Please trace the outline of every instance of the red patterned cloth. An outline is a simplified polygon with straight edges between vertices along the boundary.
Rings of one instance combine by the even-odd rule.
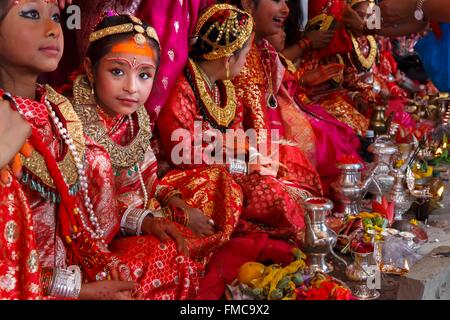
[[[229,240],[237,225],[241,214],[243,199],[242,192],[238,185],[223,167],[219,166],[197,168],[189,170],[174,170],[168,173],[161,181],[161,185],[172,187],[176,187],[181,193],[182,197],[190,206],[198,208],[208,217],[214,220],[215,226],[215,232],[212,236],[199,237],[192,233],[190,229],[180,227],[187,241],[191,258],[201,261],[205,264],[209,261],[212,255],[218,248]]]
[[[301,195],[305,190],[319,193],[317,187],[321,185],[314,169],[297,148],[296,166],[305,170],[297,173],[303,177],[297,180],[295,174],[276,177],[259,175],[255,173],[249,176],[231,175],[222,169],[223,174],[227,181],[232,179],[240,186],[234,185],[232,189],[236,193],[244,192],[241,221],[238,226],[239,232],[245,232],[245,228],[250,228],[253,232],[256,228],[262,232],[269,232],[274,229],[273,235],[283,235],[295,239],[297,233],[303,226],[303,209],[301,205]],[[159,116],[157,123],[160,138],[166,154],[170,155],[179,142],[171,139],[172,133],[178,129],[184,129],[191,134],[189,139],[183,141],[190,146],[194,144],[194,122],[199,121],[202,125],[200,133],[213,129],[208,121],[203,120],[200,109],[197,105],[194,94],[190,85],[183,74],[170,97],[168,103]],[[235,118],[230,128],[235,129],[242,129],[242,116],[243,112],[242,105],[238,104]],[[205,173],[217,167],[208,167],[204,161],[199,164],[182,164],[175,166],[180,169],[203,168]],[[270,192],[257,191],[254,186],[270,186]],[[190,176],[189,170],[186,174],[194,181],[198,178],[195,172]],[[212,191],[225,194],[224,190],[216,187]],[[173,184],[176,188],[181,189],[183,184]],[[185,184],[190,178],[186,178],[182,180]],[[273,219],[267,219],[266,215],[271,215]],[[254,209],[257,203],[260,210]],[[281,153],[285,150],[281,147]],[[301,160],[305,161],[302,166]],[[279,234],[279,230],[284,231]]]
[[[10,185],[6,186],[0,185],[0,295],[0,300],[7,299],[42,299],[42,291],[40,285],[40,266],[32,220],[32,212],[28,206],[28,202],[19,184],[14,178]]]
[[[209,169],[201,168],[183,171],[175,171],[160,181],[157,175],[157,160],[150,145],[144,156],[144,160],[138,164],[150,201],[150,209],[157,209],[165,204],[155,198],[157,189],[163,188],[170,191],[177,189],[187,204],[200,210],[207,216],[214,220],[216,232],[212,236],[202,237],[198,236],[185,226],[177,225],[186,239],[191,259],[206,265],[214,251],[228,240],[236,226],[241,211],[242,196],[238,186],[222,167],[218,167]],[[129,207],[142,207],[144,197],[138,174],[135,168],[124,168],[114,172],[115,195],[122,213]],[[111,130],[119,119],[111,119],[102,112],[98,112],[100,119],[107,130],[112,140],[125,148],[135,137],[130,135],[130,121],[124,121],[112,131]],[[133,121],[134,134],[136,135],[139,125],[137,121]],[[128,243],[121,241],[120,245],[114,244],[119,248]],[[99,175],[103,180],[104,174]],[[197,177],[194,181],[192,177]],[[106,201],[108,197],[103,197]]]
[[[136,237],[110,241],[117,235],[119,227],[119,212],[115,195],[115,188],[110,159],[104,149],[95,144],[86,137],[86,147],[85,159],[89,190],[95,213],[102,227],[106,232],[106,239],[112,251],[99,243],[94,249],[90,262],[94,262],[93,269],[103,268],[105,266],[94,264],[96,260],[116,259],[120,266],[119,270],[123,280],[130,277],[138,281],[141,295],[146,299],[182,299],[193,298],[204,266],[178,254],[173,241],[162,246],[154,236]],[[0,297],[21,299],[32,298],[40,298],[42,289],[39,282],[39,267],[66,267],[68,263],[67,258],[72,253],[70,244],[66,246],[60,235],[57,215],[58,205],[45,199],[28,184],[18,185],[14,180],[11,187],[0,187],[0,229],[6,237],[0,239]],[[17,98],[18,106],[34,129],[38,130],[54,158],[61,161],[67,151],[54,128],[43,101],[50,94],[45,89],[38,89],[38,101]],[[71,106],[65,98],[52,91],[50,100],[53,108],[63,123],[75,125],[77,133],[83,137],[82,127]],[[75,196],[79,209],[84,210],[81,193]],[[76,145],[85,142],[78,136],[73,136]],[[79,265],[83,269],[92,267],[87,265]],[[164,268],[160,267],[159,261],[163,262]],[[70,121],[64,116],[71,116]]]
[[[137,291],[143,294],[143,299],[158,300],[170,300],[191,299],[195,297],[199,288],[199,282],[203,273],[203,265],[182,255],[175,254],[177,249],[173,241],[166,243],[162,243],[153,236],[140,236],[138,237],[129,237],[116,240],[111,243],[109,247],[112,252],[125,262],[128,268],[127,273],[130,274],[131,279],[139,283],[139,287]]]

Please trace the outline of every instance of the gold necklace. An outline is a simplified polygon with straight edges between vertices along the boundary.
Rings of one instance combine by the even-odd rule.
[[[216,83],[212,83],[209,78],[209,77],[200,65],[197,65],[198,69],[200,72],[203,78],[207,84],[210,90],[214,96],[214,101],[217,106],[220,107],[220,100],[218,87]]]
[[[205,82],[202,76],[201,71],[199,67],[194,61],[190,59],[190,65],[192,66],[193,76],[197,89],[198,89],[200,98],[208,113],[219,126],[228,127],[233,120],[234,120],[237,106],[235,90],[234,86],[231,81],[227,80],[221,81],[225,87],[226,101],[225,105],[222,109],[218,100],[219,104],[214,101],[208,92],[205,86]]]
[[[66,124],[66,130],[74,142],[74,144],[78,153],[81,157],[84,155],[85,147],[82,124],[69,100],[65,97],[59,94],[49,86],[46,84],[45,88],[48,101],[53,105],[58,107]],[[56,189],[53,179],[48,171],[46,163],[42,155],[37,152],[33,152],[30,158],[26,158],[20,155],[22,161],[24,165],[32,175],[36,176],[47,188]],[[62,161],[58,161],[58,166],[68,186],[71,187],[75,185],[79,179],[78,170],[74,161],[68,149]]]
[[[150,145],[150,141],[152,136],[149,116],[144,106],[139,107],[136,112],[138,119],[139,128],[137,134],[127,146],[122,146],[113,141],[109,136],[104,125],[101,122],[96,107],[96,103],[91,103],[96,100],[91,93],[90,85],[85,75],[81,75],[74,81],[74,108],[83,123],[85,134],[104,147],[110,156],[112,164],[115,169],[131,168],[138,163],[143,161],[146,153]]]
[[[375,38],[372,36],[366,36],[367,39],[369,43],[370,51],[370,52],[367,58],[363,55],[360,49],[359,44],[355,36],[350,32],[351,38],[353,44],[354,50],[358,58],[358,60],[365,69],[371,69],[375,61],[376,55],[377,57],[378,47]]]

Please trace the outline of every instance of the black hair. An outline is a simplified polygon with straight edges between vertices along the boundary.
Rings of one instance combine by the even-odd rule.
[[[286,47],[293,45],[298,42],[298,40],[302,37],[303,33],[301,30],[301,26],[300,24],[303,18],[304,14],[301,9],[299,1],[289,1],[288,5],[290,12],[288,17],[286,21],[286,24],[284,29],[286,34]]]
[[[241,2],[241,0],[222,0],[224,1],[220,1],[218,2],[224,3],[228,3],[232,5],[234,5],[241,9],[243,9]],[[252,0],[256,7],[258,6],[260,0]]]
[[[10,6],[10,4],[11,0],[1,0],[0,3],[0,22],[2,22],[5,17],[7,13],[7,11]]]
[[[102,38],[98,40],[91,43],[86,54],[86,55],[90,60],[93,68],[95,68],[102,57],[109,53],[113,46],[134,36],[135,31],[127,33],[110,35]],[[133,23],[133,22],[128,15],[118,15],[116,16],[112,16],[106,17],[95,27],[94,32],[105,28],[129,23]],[[146,36],[146,38],[149,43],[157,52],[157,65],[159,65],[160,55],[160,48],[156,40],[151,39]],[[146,23],[144,21],[142,27],[145,29],[150,26]]]
[[[199,31],[196,39],[194,39],[195,43],[191,45],[189,53],[190,57],[197,61],[201,61],[203,60],[202,56],[211,52],[215,49],[210,43],[212,42],[214,43],[218,37],[220,31],[216,28],[213,28],[209,33],[207,37],[207,42],[201,37],[208,32],[212,24],[217,21],[213,16],[207,21]],[[245,21],[248,23],[249,16],[245,13],[237,12],[237,17],[236,17],[238,21]],[[248,39],[242,46],[233,53],[233,54],[238,57],[243,48],[248,44]],[[227,41],[226,37],[222,37],[218,44],[218,45],[223,46],[227,46]],[[231,43],[235,41],[238,38],[230,32],[228,40]]]

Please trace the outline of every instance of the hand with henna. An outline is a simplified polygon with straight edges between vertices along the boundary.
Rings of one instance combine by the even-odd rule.
[[[358,12],[353,9],[349,6],[347,6],[344,11],[342,18],[342,22],[346,24],[356,36],[360,36],[364,33],[364,29],[365,23],[364,21],[358,13]]]
[[[137,283],[129,281],[111,280],[104,280],[102,281],[98,281],[85,284],[82,284],[79,299],[84,300],[135,300],[135,297],[133,296],[133,292],[137,287]]]
[[[167,242],[171,240],[171,239],[175,241],[177,248],[178,253],[182,253],[188,257],[188,248],[185,240],[181,233],[175,225],[170,221],[165,219],[146,217],[143,222],[142,227],[143,234],[156,236],[161,242]]]
[[[331,63],[333,64],[328,64],[315,69],[314,70],[306,71],[299,80],[300,85],[304,87],[312,87],[320,84],[340,75],[344,67],[344,65],[336,63]]]
[[[196,208],[190,206],[180,197],[175,196],[169,199],[169,204],[178,208],[182,210],[185,210],[188,215],[188,222],[187,226],[195,233],[200,236],[209,236],[215,233],[213,222],[213,220],[204,215],[202,211]]]
[[[334,30],[318,30],[316,31],[311,31],[304,36],[312,41],[312,50],[326,48],[334,36],[335,32]]]

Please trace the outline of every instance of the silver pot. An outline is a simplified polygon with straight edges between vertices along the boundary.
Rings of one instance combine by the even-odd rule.
[[[371,278],[375,276],[371,273],[377,269],[374,259],[373,252],[367,253],[358,253],[354,252],[354,262],[348,266],[346,270],[346,274],[347,278],[353,282],[352,286],[352,291],[354,296],[361,300],[368,300],[377,299],[381,294],[375,289],[371,288],[368,284]]]
[[[339,211],[347,215],[355,215],[359,214],[360,210],[360,201],[362,197],[363,190],[363,186],[361,180],[361,174],[362,164],[358,163],[352,164],[346,164],[340,163],[336,166],[341,170],[341,173],[338,181],[332,183],[331,187],[334,195],[339,202]]]
[[[336,233],[327,227],[325,222],[326,216],[330,214],[334,204],[328,199],[324,198],[314,197],[305,200],[305,209],[306,207],[305,220],[306,224],[302,250],[307,254],[307,264],[311,272],[320,271],[327,273],[333,270],[332,266],[327,264],[325,260],[326,255],[331,252],[336,243],[337,237]]]

